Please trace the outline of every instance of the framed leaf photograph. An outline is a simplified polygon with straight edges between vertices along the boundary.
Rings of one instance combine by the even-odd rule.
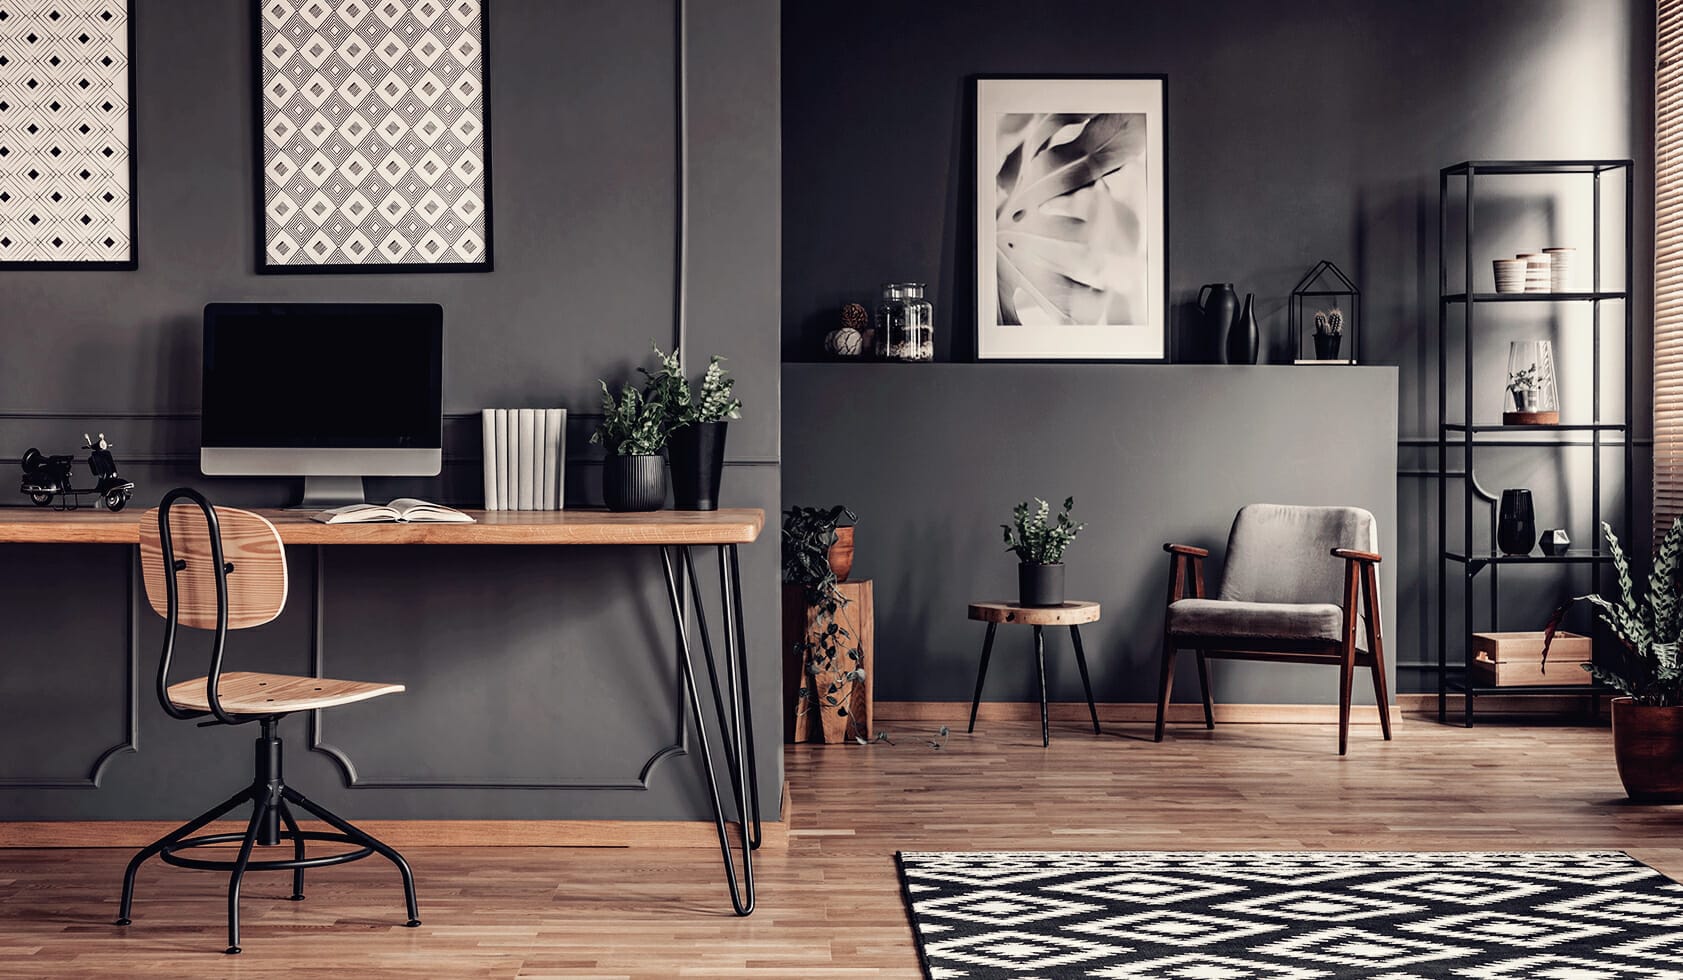
[[[1165,360],[1167,344],[1167,239],[1165,169],[1165,77],[1139,76],[979,77],[975,82],[977,354],[981,360]]]

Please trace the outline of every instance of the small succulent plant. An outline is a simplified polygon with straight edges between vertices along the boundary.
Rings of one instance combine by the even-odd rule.
[[[1341,336],[1345,318],[1343,312],[1339,309],[1335,308],[1328,311],[1317,311],[1313,318],[1316,334],[1335,336]]]

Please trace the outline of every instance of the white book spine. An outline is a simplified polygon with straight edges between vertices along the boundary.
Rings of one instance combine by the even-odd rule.
[[[499,482],[498,493],[500,510],[513,510],[515,503],[512,476],[513,440],[511,430],[512,421],[509,410],[497,409],[498,431]]]
[[[564,477],[564,458],[566,413],[565,409],[548,409],[544,411],[545,418],[544,427],[545,441],[544,454],[545,466],[543,475],[545,510],[562,510],[562,492]]]
[[[496,425],[495,410],[485,408],[482,412],[482,443],[484,508],[489,511],[500,510],[497,496],[498,470]]]
[[[518,441],[520,458],[517,467],[519,486],[519,509],[528,511],[536,508],[533,479],[536,474],[538,464],[537,453],[542,450],[535,436],[536,412],[531,409],[520,409],[518,413]]]

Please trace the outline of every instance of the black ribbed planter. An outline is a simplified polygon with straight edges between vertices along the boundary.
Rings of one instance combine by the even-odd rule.
[[[637,512],[660,510],[664,505],[666,496],[666,479],[665,458],[659,455],[608,456],[603,463],[603,496],[605,505],[612,511]]]
[[[723,421],[687,425],[672,434],[667,442],[675,509],[709,511],[718,509],[719,489],[721,484],[728,423]]]
[[[1065,567],[1062,563],[1052,564],[1041,564],[1022,562],[1019,566],[1019,604],[1026,607],[1050,607],[1061,606],[1064,602],[1064,575]]]

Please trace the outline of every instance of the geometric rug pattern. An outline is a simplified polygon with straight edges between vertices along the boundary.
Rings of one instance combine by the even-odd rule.
[[[267,270],[321,269],[387,271],[416,267],[434,271],[487,269],[489,254],[483,4],[480,0],[258,0],[262,201],[264,218],[260,263]]]
[[[130,20],[127,0],[0,0],[0,267],[68,265],[132,269],[133,251],[130,61]]]
[[[931,980],[1065,980],[1317,980],[1321,978],[1515,980],[1683,980],[1683,886],[1620,852],[1416,853],[1394,852],[904,852],[896,856],[922,963]]]

